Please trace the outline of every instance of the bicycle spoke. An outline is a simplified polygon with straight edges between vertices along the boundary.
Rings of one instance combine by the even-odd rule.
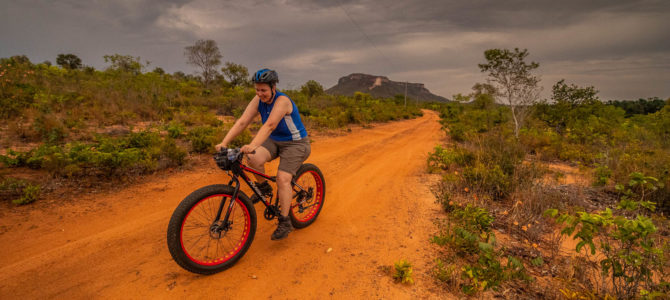
[[[224,198],[220,196],[218,197],[213,196],[202,200],[192,208],[183,222],[181,231],[184,250],[188,253],[189,257],[200,264],[211,265],[215,265],[225,262],[239,252],[246,238],[249,229],[248,216],[245,212],[246,208],[238,199],[231,203],[230,211],[227,224],[218,224],[225,227],[218,237],[212,237],[210,230],[214,217]],[[227,210],[228,206],[223,206]]]
[[[203,236],[207,236],[209,234],[207,233],[202,235],[192,244],[192,248],[193,247],[201,240]]]
[[[219,256],[219,249],[220,239],[217,239],[217,243],[216,248],[215,258],[218,258]]]

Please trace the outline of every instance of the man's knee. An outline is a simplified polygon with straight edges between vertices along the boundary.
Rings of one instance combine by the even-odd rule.
[[[250,154],[248,154],[249,164],[252,168],[260,168],[264,166],[264,164],[270,160],[270,155],[268,151],[262,147],[258,147],[255,152],[256,153]]]
[[[293,175],[287,172],[286,172],[279,170],[277,174],[277,184],[287,186],[285,185],[290,185]]]
[[[262,166],[266,163],[266,161],[262,156],[255,154],[250,154],[249,157],[249,165],[254,168],[258,168]]]

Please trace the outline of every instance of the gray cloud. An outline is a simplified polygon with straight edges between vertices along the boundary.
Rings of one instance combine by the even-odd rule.
[[[556,81],[562,78],[580,85],[594,85],[600,90],[602,98],[632,98],[653,96],[670,97],[670,33],[670,1],[463,1],[319,0],[221,1],[199,0],[167,1],[152,0],[130,1],[66,1],[10,0],[1,5],[0,57],[26,53],[33,61],[54,60],[58,53],[76,53],[88,64],[103,68],[102,55],[116,53],[139,56],[171,72],[179,70],[194,71],[184,62],[183,49],[198,39],[214,39],[227,60],[246,65],[251,71],[265,66],[278,69],[282,79],[279,86],[296,88],[309,79],[315,79],[327,87],[334,85],[339,77],[356,71],[388,76],[399,81],[422,82],[435,93],[449,97],[454,93],[467,92],[473,84],[485,80],[476,65],[483,61],[483,51],[492,48],[528,48],[531,59],[540,62],[545,94]]]

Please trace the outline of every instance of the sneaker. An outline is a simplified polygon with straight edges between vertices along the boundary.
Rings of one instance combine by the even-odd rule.
[[[272,197],[272,194],[273,190],[269,183],[266,181],[259,183],[257,181],[256,186],[261,191],[262,195],[268,197]],[[253,202],[251,203],[255,204],[262,200],[254,193],[251,197],[250,200]]]
[[[293,227],[289,216],[279,216],[278,219],[279,220],[278,225],[276,229],[272,234],[271,236],[271,240],[280,240],[286,238],[291,231],[293,231]]]

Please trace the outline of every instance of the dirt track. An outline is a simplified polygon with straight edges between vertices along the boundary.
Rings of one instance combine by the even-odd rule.
[[[426,155],[443,138],[436,113],[425,110],[423,118],[380,125],[370,129],[356,130],[346,136],[314,138],[311,157],[307,160],[321,167],[326,179],[327,191],[323,212],[311,227],[292,232],[287,239],[275,243],[269,237],[276,223],[262,219],[262,205],[257,205],[259,220],[255,240],[246,255],[232,269],[210,276],[195,275],[181,269],[171,258],[166,246],[165,231],[172,211],[185,196],[198,187],[226,181],[226,175],[216,169],[213,163],[204,168],[163,176],[115,193],[90,196],[64,201],[63,205],[37,205],[13,208],[0,213],[0,299],[51,298],[139,298],[292,299],[357,298],[381,299],[444,298],[430,275],[435,255],[428,239],[435,229],[433,222],[440,210],[428,188],[437,178],[424,174]],[[413,263],[416,285],[398,285],[380,269],[404,258]],[[276,170],[276,164],[271,164],[267,170]]]

